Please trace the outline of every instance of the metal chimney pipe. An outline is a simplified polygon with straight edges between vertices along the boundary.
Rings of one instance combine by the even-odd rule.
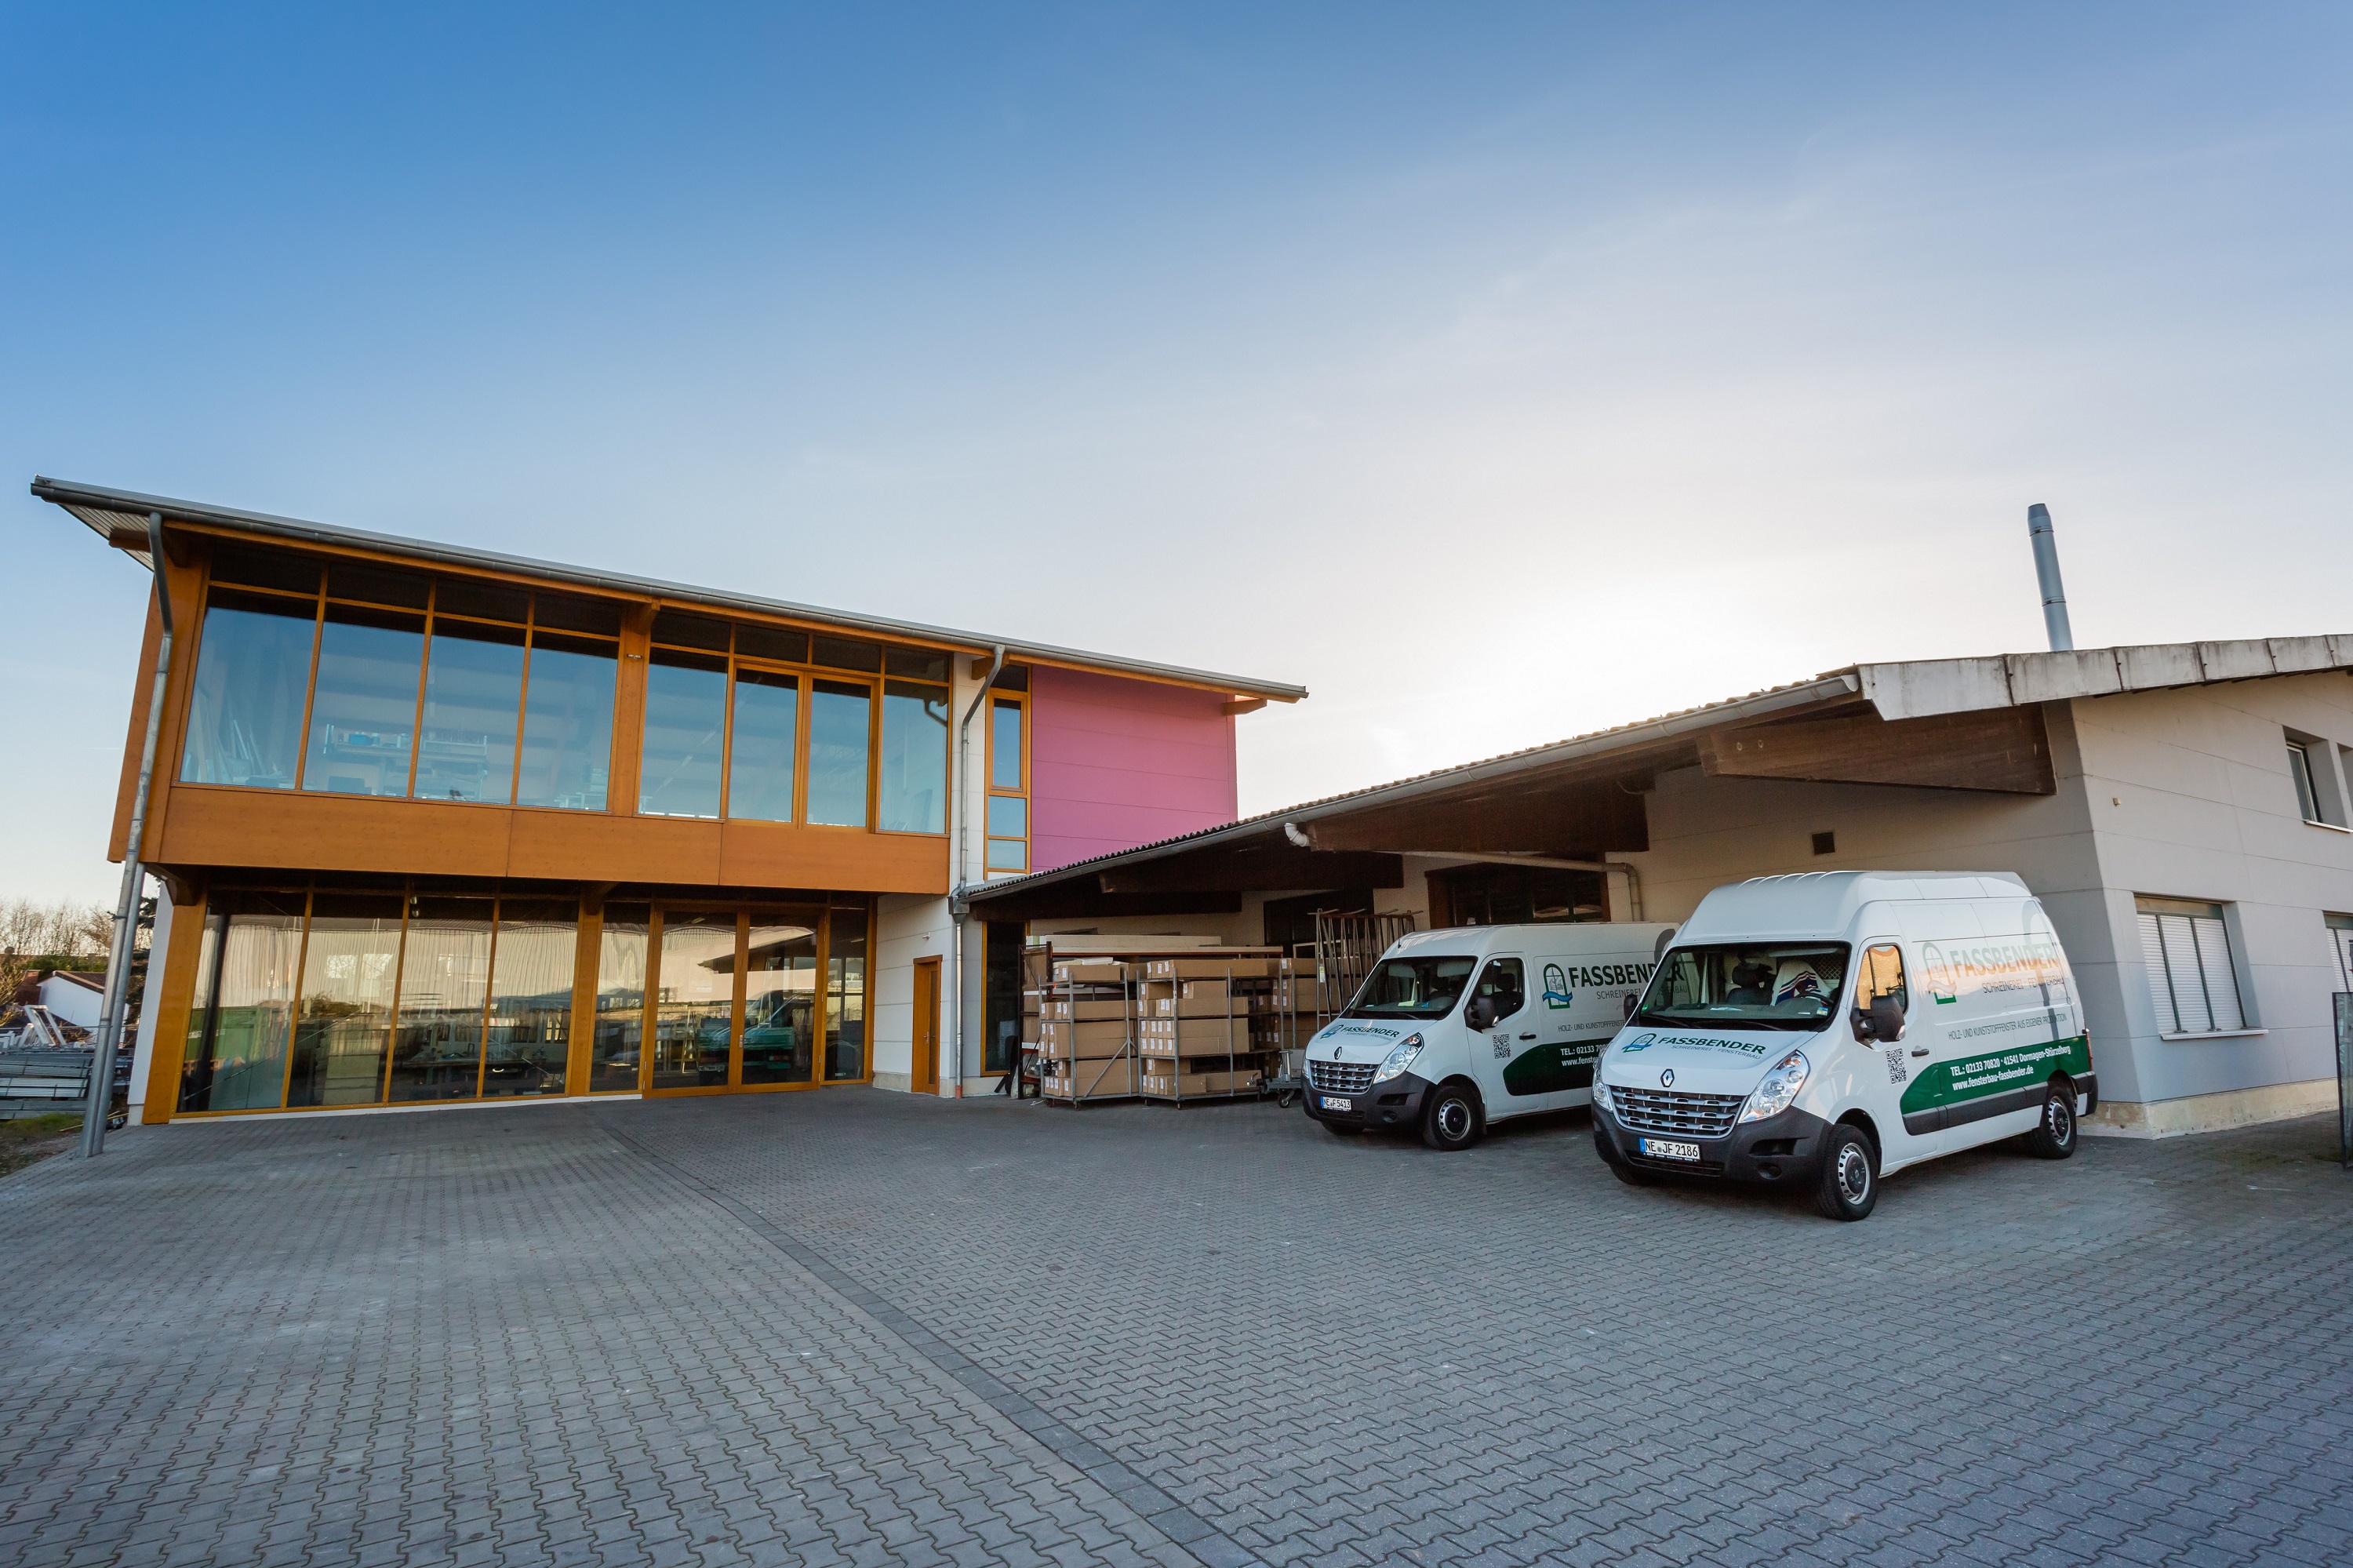
[[[2057,555],[2052,518],[2045,503],[2031,503],[2028,517],[2030,537],[2041,589],[2048,639],[2052,652],[2071,652],[2074,647]]]

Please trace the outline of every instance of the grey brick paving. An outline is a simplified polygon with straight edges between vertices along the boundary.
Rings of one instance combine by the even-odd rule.
[[[1862,1226],[1732,1194],[1624,1190],[1594,1161],[1581,1118],[1503,1134],[1466,1157],[1327,1134],[1273,1107],[1060,1110],[857,1092],[134,1129],[90,1166],[56,1160],[0,1183],[0,1324],[9,1353],[0,1427],[0,1563],[1177,1563],[1259,1558],[1271,1564],[2353,1563],[2353,1181],[2324,1160],[2326,1120],[2154,1145],[2098,1141],[2059,1166],[1985,1150],[1895,1178]]]

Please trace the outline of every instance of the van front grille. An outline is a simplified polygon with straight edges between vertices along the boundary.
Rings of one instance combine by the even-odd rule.
[[[1338,1093],[1358,1093],[1368,1089],[1373,1084],[1376,1064],[1355,1064],[1311,1060],[1308,1064],[1310,1079],[1314,1088]]]
[[[1612,1084],[1609,1092],[1620,1123],[1638,1131],[1703,1138],[1720,1138],[1730,1131],[1746,1097],[1622,1087]]]

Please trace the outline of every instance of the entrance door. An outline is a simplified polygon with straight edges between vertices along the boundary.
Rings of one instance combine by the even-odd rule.
[[[941,959],[934,957],[917,959],[913,967],[913,1062],[910,1086],[914,1092],[936,1094],[938,1089]]]

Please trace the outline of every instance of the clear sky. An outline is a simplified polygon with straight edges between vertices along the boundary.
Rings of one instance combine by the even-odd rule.
[[[111,897],[102,845],[132,681],[146,576],[22,489],[38,472],[1306,683],[1314,698],[1241,721],[1243,810],[1284,804],[1873,660],[2042,647],[2024,509],[2055,513],[2079,644],[2352,630],[2353,11],[2342,5],[1482,5],[67,6],[0,6],[0,524],[7,551],[4,895]]]

